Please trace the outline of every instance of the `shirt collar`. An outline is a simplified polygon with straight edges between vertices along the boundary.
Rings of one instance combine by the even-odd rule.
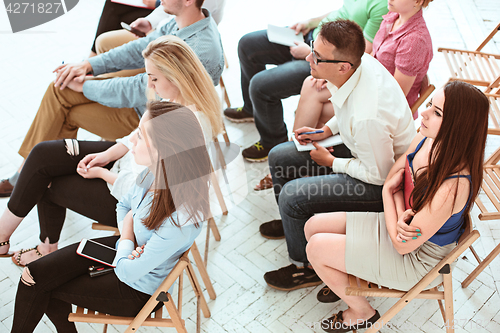
[[[398,38],[405,34],[409,31],[415,29],[417,26],[416,21],[422,20],[423,18],[423,12],[421,8],[417,13],[412,16],[409,20],[396,30],[397,31],[392,32],[394,38]],[[399,18],[399,13],[390,12],[389,13],[383,16],[383,19],[389,23],[392,24]],[[393,25],[389,25],[389,30],[391,26]]]
[[[190,25],[178,30],[177,23],[175,23],[174,28],[174,30],[172,34],[184,40],[185,40],[195,34],[209,25],[211,20],[213,20],[211,15],[209,11],[207,9],[203,8],[202,7],[202,11],[205,16],[205,18]]]
[[[361,75],[362,68],[362,64],[363,60],[362,59],[360,65],[346,82],[339,88],[338,88],[330,82],[327,83],[327,87],[330,91],[332,95],[330,100],[333,104],[339,108],[341,108],[349,96],[352,91],[354,90],[358,83]]]

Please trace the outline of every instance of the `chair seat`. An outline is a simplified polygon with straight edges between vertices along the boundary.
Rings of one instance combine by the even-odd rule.
[[[120,325],[130,325],[134,319],[133,317],[128,317],[114,316],[100,313],[80,307],[78,306],[75,312],[70,314],[67,319],[72,322],[99,323],[105,324]],[[167,327],[175,327],[175,325],[171,319],[166,317],[165,319],[163,316],[163,307],[150,315],[140,326]],[[183,327],[185,323],[183,319],[181,320]],[[167,294],[170,299],[171,295],[167,293]]]
[[[348,275],[349,282],[350,286],[346,288],[346,294],[353,296],[364,296],[379,297],[398,298],[402,298],[408,291],[404,291],[393,289],[378,285],[377,284],[360,279],[352,275]],[[440,291],[435,288],[430,289],[422,291],[414,298],[423,299],[444,299],[444,291]]]

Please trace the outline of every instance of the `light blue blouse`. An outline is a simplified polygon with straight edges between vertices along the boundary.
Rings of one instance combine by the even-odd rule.
[[[195,239],[201,233],[201,227],[196,228],[192,223],[178,222],[182,227],[180,228],[172,224],[172,219],[177,220],[177,211],[156,230],[148,230],[141,221],[148,215],[153,196],[151,192],[146,192],[154,178],[150,172],[143,182],[139,185],[134,185],[122,198],[117,205],[117,216],[118,226],[121,232],[125,215],[132,209],[134,232],[138,246],[145,245],[143,254],[138,258],[131,260],[127,258],[134,249],[134,243],[130,240],[122,240],[118,242],[117,251],[114,263],[116,265],[115,272],[120,281],[137,290],[150,295],[154,293],[161,283],[173,268],[182,254],[191,247]],[[139,177],[144,176],[143,172]]]
[[[205,18],[181,29],[180,30],[174,18],[147,36],[120,46],[100,55],[87,59],[92,67],[94,77],[101,74],[115,72],[125,69],[136,69],[145,67],[142,52],[150,42],[163,35],[174,35],[185,41],[193,50],[213,80],[214,85],[217,85],[224,67],[224,58],[222,45],[217,26],[208,10],[202,9]],[[107,80],[85,80],[83,87],[83,93],[86,98],[106,106],[116,108],[134,108],[140,117],[145,113],[147,101],[147,73],[142,73],[135,76],[115,78]]]

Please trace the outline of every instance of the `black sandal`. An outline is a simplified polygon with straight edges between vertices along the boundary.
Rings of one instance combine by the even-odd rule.
[[[17,256],[13,257],[12,256],[12,260],[17,266],[24,267],[26,266],[20,263],[22,254],[29,252],[34,250],[36,253],[40,258],[44,256],[39,252],[38,247],[38,245],[33,248],[25,249],[21,249]]]
[[[11,257],[15,254],[14,253],[9,251],[10,252],[8,252],[4,254],[0,254],[0,257]],[[0,242],[0,246],[9,245],[10,243],[9,239],[8,241]]]

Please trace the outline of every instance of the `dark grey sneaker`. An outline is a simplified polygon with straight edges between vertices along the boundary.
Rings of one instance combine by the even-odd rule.
[[[249,112],[244,111],[242,107],[238,107],[240,108],[227,108],[224,110],[224,114],[227,119],[233,122],[238,123],[250,122],[254,122],[254,118],[253,115],[248,113]]]
[[[322,283],[321,279],[317,275],[314,270],[307,267],[298,267],[292,263],[291,265],[281,268],[275,271],[271,271],[264,274],[264,278],[267,284],[271,287],[279,290],[288,291],[318,285]]]
[[[252,162],[263,162],[267,161],[269,152],[270,152],[271,148],[267,148],[263,147],[259,140],[258,142],[257,142],[253,145],[247,148],[242,151],[242,155],[247,161]]]

